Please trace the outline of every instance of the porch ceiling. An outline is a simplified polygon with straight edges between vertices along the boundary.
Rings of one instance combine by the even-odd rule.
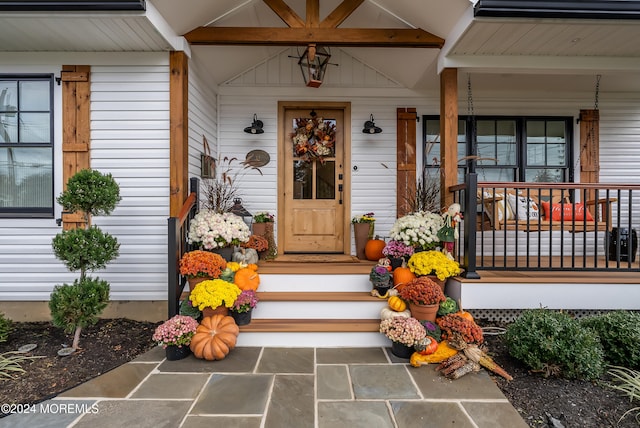
[[[585,20],[546,18],[474,18],[472,0],[365,0],[340,26],[340,28],[407,29],[419,28],[446,40],[443,49],[360,47],[340,47],[347,53],[409,88],[438,90],[437,71],[445,67],[457,67],[463,80],[469,72],[488,90],[506,90],[512,85],[522,87],[524,78],[529,84],[539,82],[547,87],[550,81],[567,91],[592,91],[595,74],[601,74],[608,91],[640,91],[640,26],[637,21],[613,20]],[[165,51],[185,48],[183,34],[201,26],[286,28],[286,24],[261,0],[191,0],[187,4],[173,0],[147,0],[147,10],[143,12],[0,12],[0,52],[79,52]],[[194,59],[205,69],[213,84],[220,84],[279,52],[280,46],[194,46],[190,48]],[[319,13],[321,20],[341,4],[343,0],[321,0]],[[305,0],[284,0],[301,17],[305,16]]]

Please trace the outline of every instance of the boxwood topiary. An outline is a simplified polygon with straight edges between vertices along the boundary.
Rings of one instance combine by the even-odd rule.
[[[605,366],[602,347],[596,334],[565,313],[544,309],[524,310],[517,320],[508,326],[505,337],[510,354],[534,370],[543,372],[546,376],[555,375],[567,378],[590,379],[599,378],[604,372]]]
[[[594,331],[599,337],[603,347],[606,351],[604,357],[608,364],[626,367],[636,369],[640,368],[640,313],[619,310],[600,315],[583,318],[580,322],[586,327]]]

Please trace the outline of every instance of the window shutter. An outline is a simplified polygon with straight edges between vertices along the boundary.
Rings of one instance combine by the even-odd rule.
[[[64,65],[61,72],[62,96],[62,104],[63,140],[62,145],[63,177],[64,189],[70,177],[80,170],[90,168],[90,66],[80,66]],[[62,214],[64,231],[80,227],[84,227],[85,221],[82,213]]]
[[[416,143],[417,113],[415,108],[398,108],[397,113],[397,217],[404,216],[410,212],[410,205],[409,201],[413,200],[416,187]]]

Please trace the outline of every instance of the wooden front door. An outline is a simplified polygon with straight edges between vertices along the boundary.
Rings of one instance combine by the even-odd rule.
[[[278,236],[282,239],[281,253],[344,253],[347,249],[344,242],[348,240],[348,229],[345,230],[345,201],[347,188],[345,181],[344,167],[345,163],[345,144],[344,137],[345,109],[325,107],[321,108],[292,107],[281,110],[283,116],[281,137],[283,158],[281,165],[282,176],[281,210],[279,216],[279,227],[284,232]],[[293,132],[300,137],[292,138]]]

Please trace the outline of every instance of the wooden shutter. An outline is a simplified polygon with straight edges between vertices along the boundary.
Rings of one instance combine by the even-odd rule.
[[[62,147],[63,157],[63,181],[65,190],[68,179],[80,170],[90,168],[90,66],[78,65],[64,65],[61,70],[63,137]],[[86,222],[82,213],[62,214],[64,230],[73,229],[77,227],[84,227]]]
[[[188,85],[188,58],[185,52],[173,50],[170,54],[170,68],[171,72],[170,79],[170,216],[177,216],[181,209],[188,195],[189,190],[188,185]]]
[[[416,142],[417,114],[415,108],[397,108],[397,218],[408,214],[411,210],[410,201],[414,200],[416,188]]]

